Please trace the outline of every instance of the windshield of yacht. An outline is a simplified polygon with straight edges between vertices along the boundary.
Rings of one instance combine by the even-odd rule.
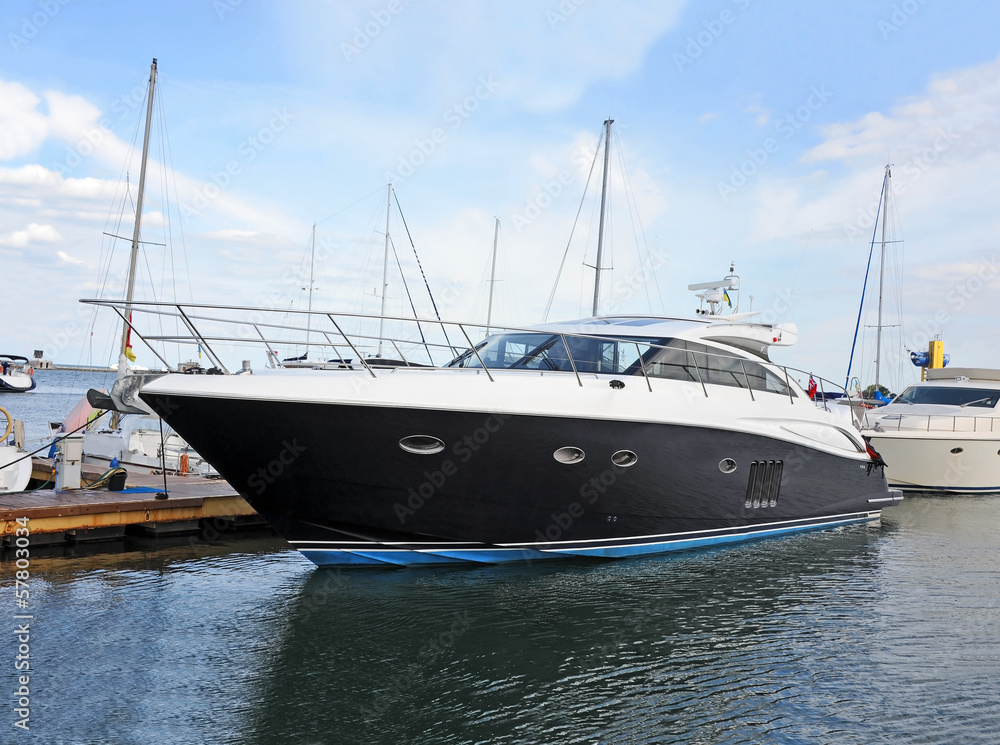
[[[574,368],[580,373],[598,373],[624,375],[639,375],[698,383],[746,388],[789,396],[789,388],[782,378],[756,361],[723,352],[696,342],[671,338],[639,337],[627,339],[565,335],[533,332],[495,334],[476,347],[476,352],[468,350],[450,363],[449,367],[480,368],[483,364],[490,369],[521,369],[572,372]]]
[[[665,345],[670,339],[650,338],[637,338],[632,342],[601,338],[570,336],[542,333],[512,333],[492,336],[476,348],[479,356],[469,350],[448,365],[452,367],[480,368],[480,357],[487,368],[495,369],[523,369],[565,371],[573,371],[567,351],[567,347],[578,372],[630,374],[630,368],[639,366],[639,355],[648,352],[650,344]]]
[[[995,407],[1000,399],[1000,391],[996,390],[961,387],[918,386],[908,388],[892,402],[894,403],[925,404],[991,408]]]

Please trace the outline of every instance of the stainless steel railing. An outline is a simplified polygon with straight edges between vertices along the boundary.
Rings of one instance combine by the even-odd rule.
[[[551,328],[487,326],[483,324],[323,311],[289,310],[204,304],[88,299],[80,302],[113,309],[169,371],[174,369],[167,360],[167,346],[198,346],[221,373],[230,372],[223,358],[250,345],[265,348],[272,367],[281,360],[276,348],[304,348],[308,351],[332,350],[331,362],[316,365],[328,368],[359,367],[375,378],[379,369],[439,368],[468,352],[475,356],[481,369],[492,383],[496,369],[488,367],[478,350],[487,333],[526,333],[559,336],[570,370],[545,370],[543,374],[572,374],[580,387],[592,371],[585,369],[592,362],[574,358],[569,339],[597,339],[636,347],[635,371],[603,370],[599,373],[642,375],[648,391],[653,392],[652,380],[668,377],[649,369],[652,349],[669,349],[675,362],[658,365],[684,368],[690,382],[697,382],[706,398],[711,385],[745,388],[754,402],[755,392],[786,393],[790,403],[809,402],[802,385],[791,373],[805,375],[817,382],[816,402],[826,404],[828,391],[846,395],[845,388],[804,370],[726,354],[663,346],[622,336],[555,332]],[[146,333],[139,318],[155,316],[159,327],[172,320],[176,329],[174,333]],[[379,343],[388,344],[399,358],[393,362],[372,355]],[[769,391],[767,373],[757,374],[757,366],[785,384]],[[371,328],[381,322],[398,328],[381,336]],[[467,346],[455,345],[446,331],[456,328]],[[686,366],[675,363],[678,354],[686,360]]]

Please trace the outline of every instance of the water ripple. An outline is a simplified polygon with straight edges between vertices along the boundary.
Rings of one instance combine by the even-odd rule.
[[[63,734],[46,742],[391,743],[913,743],[934,742],[993,743],[1000,739],[1000,708],[994,691],[1000,674],[1000,572],[994,558],[999,519],[992,499],[908,500],[883,523],[640,561],[462,569],[355,571],[312,570],[297,554],[269,545],[255,549],[194,552],[186,549],[78,560],[46,559],[36,567],[40,629],[38,641],[39,728]]]

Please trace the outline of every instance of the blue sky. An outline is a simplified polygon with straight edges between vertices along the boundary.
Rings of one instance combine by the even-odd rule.
[[[894,389],[916,374],[897,354],[941,332],[955,365],[1000,367],[995,306],[1000,283],[997,169],[1000,152],[1000,5],[984,2],[905,1],[777,4],[746,0],[630,2],[305,2],[292,4],[230,0],[149,3],[17,0],[5,3],[0,32],[0,256],[6,304],[20,309],[0,334],[5,352],[43,348],[59,362],[110,361],[114,332],[106,318],[89,330],[89,312],[75,301],[98,293],[104,271],[124,273],[124,246],[109,258],[108,229],[131,232],[131,219],[109,224],[126,162],[133,192],[139,165],[131,150],[151,58],[159,58],[161,96],[143,238],[172,247],[148,246],[142,297],[304,308],[301,274],[313,222],[331,252],[317,269],[315,305],[344,310],[376,310],[385,184],[390,177],[443,314],[456,320],[485,321],[486,274],[495,216],[501,219],[501,280],[494,318],[516,325],[539,321],[566,245],[603,119],[615,118],[610,273],[605,273],[606,306],[616,311],[690,314],[697,302],[685,285],[723,276],[733,260],[743,280],[743,303],[799,326],[799,344],[776,354],[777,360],[841,381],[846,367],[872,230],[866,214],[876,204],[886,161],[894,163],[894,235],[887,294]],[[587,316],[596,244],[590,189],[550,318]],[[651,260],[655,268],[643,288],[620,291]],[[403,288],[391,280],[390,308],[403,311]],[[406,259],[410,288],[417,292],[416,268]],[[638,219],[645,237],[637,249],[632,224]]]

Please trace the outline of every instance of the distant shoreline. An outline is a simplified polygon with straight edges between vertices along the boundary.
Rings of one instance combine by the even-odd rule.
[[[90,372],[100,372],[115,373],[117,369],[106,366],[64,365],[59,364],[54,364],[50,368],[35,368],[35,374],[51,371],[67,371]],[[154,373],[167,372],[162,370],[142,370],[136,372],[149,373]]]

